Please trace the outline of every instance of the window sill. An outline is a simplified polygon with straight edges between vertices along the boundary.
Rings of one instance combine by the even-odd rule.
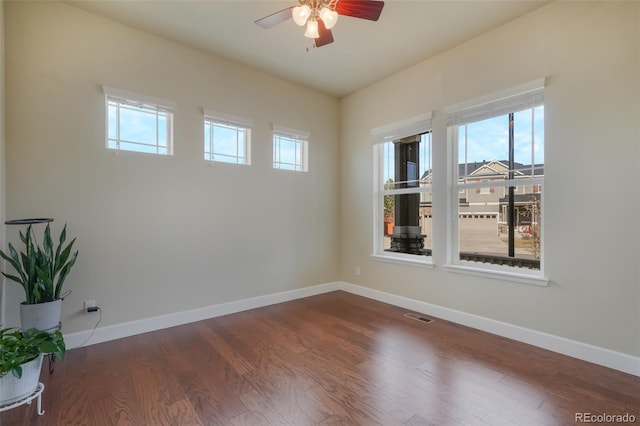
[[[373,254],[369,256],[375,260],[384,262],[407,265],[428,268],[433,268],[432,258],[427,256],[404,255],[398,254]],[[414,259],[415,256],[419,259]]]
[[[217,160],[213,160],[203,159],[204,164],[209,167],[214,167],[220,165],[227,165],[231,167],[238,166],[249,166],[252,164],[248,163],[241,163],[229,162]],[[222,166],[225,167],[227,166]]]
[[[518,283],[523,284],[540,286],[545,287],[549,285],[549,279],[545,277],[525,273],[521,273],[504,270],[495,270],[476,267],[468,265],[457,265],[449,264],[442,267],[449,272],[470,275]]]
[[[142,156],[160,158],[172,158],[174,157],[173,153],[159,153],[129,150],[106,147],[105,152],[109,155],[113,157],[124,156],[132,156],[130,157]]]

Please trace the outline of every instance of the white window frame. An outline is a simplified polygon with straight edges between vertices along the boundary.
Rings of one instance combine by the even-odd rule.
[[[211,110],[204,108],[204,124],[205,138],[203,138],[204,148],[204,160],[211,162],[217,162],[230,164],[251,165],[251,132],[253,125],[253,120],[221,112]],[[216,152],[214,136],[214,127],[223,127],[236,131],[236,156],[230,155],[224,153]],[[209,145],[207,148],[206,138],[207,126],[210,126]],[[238,155],[240,143],[242,146],[243,156]],[[239,142],[239,134],[244,133],[243,141]],[[234,161],[227,161],[215,158],[219,156]]]
[[[373,179],[373,251],[371,255],[372,259],[388,262],[405,264],[433,268],[433,256],[423,256],[412,254],[388,252],[384,250],[383,244],[384,240],[384,196],[389,195],[397,195],[411,193],[428,193],[433,191],[433,184],[421,185],[415,188],[384,189],[384,149],[385,143],[411,136],[426,133],[432,131],[431,113],[426,113],[397,122],[378,127],[371,130],[373,141],[374,174]]]
[[[503,187],[536,184],[544,185],[544,177],[538,177],[534,175],[530,178],[517,177],[510,180],[467,183],[458,179],[458,126],[542,105],[544,94],[544,79],[540,79],[477,99],[446,107],[444,111],[447,117],[447,140],[450,147],[450,165],[449,183],[451,200],[448,204],[448,210],[447,264],[443,265],[447,271],[541,286],[547,286],[549,282],[544,273],[544,208],[542,209],[541,226],[540,270],[534,270],[515,267],[460,260],[459,251],[459,225],[458,214],[459,208],[458,197],[460,190],[480,189],[492,187]],[[544,205],[544,191],[542,191],[541,204]]]
[[[103,86],[103,92],[105,96],[105,113],[106,125],[105,138],[106,142],[105,147],[110,150],[118,152],[126,151],[147,154],[173,156],[173,116],[175,107],[175,103],[172,101],[152,96],[141,94],[107,86]],[[129,141],[122,139],[120,130],[121,126],[120,111],[123,107],[149,114],[155,115],[156,128],[154,129],[155,139],[147,142],[133,141]],[[112,103],[115,107],[117,112],[116,123],[116,138],[109,138],[109,108]],[[160,130],[159,125],[160,117],[166,117],[166,146],[159,138]],[[147,150],[141,150],[122,148],[121,143],[126,143],[129,145],[154,148],[156,152],[150,152]]]
[[[308,144],[310,137],[310,132],[301,130],[294,129],[274,124],[273,127],[273,160],[272,165],[273,169],[300,172],[309,172],[308,161]],[[281,151],[280,147],[281,139],[295,143],[296,150],[294,163],[288,163],[281,161]]]

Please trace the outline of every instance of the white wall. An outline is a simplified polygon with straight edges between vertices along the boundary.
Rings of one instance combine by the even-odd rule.
[[[96,299],[102,310],[102,327],[331,281],[337,277],[338,217],[337,172],[338,100],[55,2],[10,2],[5,5],[6,28],[6,99],[7,218],[53,216],[56,235],[66,221],[69,234],[78,238],[79,259],[65,287],[73,292],[62,304],[65,333],[92,328],[97,317],[80,313],[85,299]],[[105,149],[105,115],[102,84],[176,101],[174,156],[162,157],[124,152],[116,156]],[[254,119],[252,165],[245,167],[217,163],[209,165],[202,159],[203,141],[202,107]],[[271,123],[311,131],[309,173],[272,170]],[[17,284],[7,283],[7,321],[17,325],[17,305],[24,298]],[[17,229],[8,228],[10,240],[17,242]]]
[[[556,2],[412,67],[341,100],[341,184],[340,213],[342,234],[340,276],[341,280],[624,353],[640,356],[640,272],[638,258],[640,250],[640,166],[638,121],[640,114],[640,54],[639,50],[640,4],[633,2]],[[445,123],[443,107],[521,84],[546,76],[545,105],[545,271],[551,282],[547,288],[449,273],[442,268],[446,243],[446,189],[434,191],[433,247],[436,266],[431,269],[385,263],[371,259],[372,245],[373,170],[371,129],[426,112],[433,111],[434,133],[434,171],[436,178],[445,179],[446,154]],[[355,267],[359,266],[363,274],[355,276]]]

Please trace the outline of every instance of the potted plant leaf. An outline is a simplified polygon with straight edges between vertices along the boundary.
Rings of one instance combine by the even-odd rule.
[[[51,331],[59,328],[61,313],[61,293],[64,282],[77,259],[78,251],[72,252],[75,238],[65,246],[66,236],[66,224],[59,235],[57,247],[54,245],[49,224],[46,225],[41,246],[36,240],[31,225],[26,228],[26,232],[19,231],[20,238],[24,246],[24,250],[19,253],[11,243],[8,244],[8,255],[0,249],[0,256],[12,266],[16,274],[2,272],[5,277],[20,284],[25,291],[25,300],[20,307],[21,326],[23,330],[34,327],[40,330]]]
[[[32,328],[23,332],[14,328],[1,328],[0,333],[0,406],[14,402],[27,397],[37,389],[43,356],[50,352],[63,359],[66,349],[63,337],[59,330],[51,333]]]

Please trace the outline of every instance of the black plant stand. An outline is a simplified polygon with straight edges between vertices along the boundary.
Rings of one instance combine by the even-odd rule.
[[[28,225],[42,223],[47,223],[52,222],[55,220],[51,218],[30,218],[26,219],[17,219],[4,221],[6,225]]]

